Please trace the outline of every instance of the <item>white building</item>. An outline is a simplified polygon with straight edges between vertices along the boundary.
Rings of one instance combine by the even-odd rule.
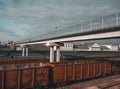
[[[101,51],[100,45],[99,45],[96,43],[92,44],[94,45],[89,46],[89,51]]]
[[[22,49],[22,48],[18,46],[17,48],[16,46],[16,51],[21,51]]]
[[[75,46],[74,51],[101,51],[100,45],[99,45],[96,43],[83,43],[85,44],[80,44]]]
[[[87,46],[83,44],[78,44],[80,45],[75,45],[74,47],[74,51],[89,51],[89,50],[88,46]]]
[[[64,45],[60,47],[60,50],[63,51],[73,51],[73,43],[64,43]]]
[[[74,47],[74,51],[111,51],[110,48],[104,45],[100,45],[96,43],[85,43],[83,44],[75,45]]]
[[[102,52],[103,51],[110,51],[110,49],[108,47],[104,46],[100,46]]]
[[[107,45],[103,45],[101,46],[105,46],[111,50],[109,51],[118,51],[119,50],[119,46],[118,45],[106,44]]]

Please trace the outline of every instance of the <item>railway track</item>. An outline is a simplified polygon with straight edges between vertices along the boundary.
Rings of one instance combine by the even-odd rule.
[[[120,74],[117,75],[107,76],[106,77],[96,78],[92,80],[87,81],[89,80],[75,84],[70,85],[66,86],[62,86],[55,89],[120,89]]]
[[[120,80],[118,81],[114,81],[108,84],[102,85],[103,86],[98,86],[98,89],[112,89],[110,88],[115,89],[117,88],[113,88],[115,87],[119,87],[118,89],[120,89],[120,85]],[[109,82],[109,81],[108,80],[108,82]]]

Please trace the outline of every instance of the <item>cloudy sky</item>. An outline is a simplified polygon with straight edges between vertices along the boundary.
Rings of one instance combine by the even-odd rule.
[[[115,13],[118,13],[120,10],[120,0],[0,0],[0,41],[5,42],[9,41],[7,40],[11,40],[15,41],[27,38],[32,37],[51,31],[55,30],[55,27],[57,27],[60,29],[72,25],[81,23],[90,19],[108,15]]]

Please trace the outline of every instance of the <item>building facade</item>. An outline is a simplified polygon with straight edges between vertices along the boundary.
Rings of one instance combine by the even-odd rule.
[[[60,47],[60,50],[63,51],[73,51],[73,43],[64,43],[64,45]]]
[[[107,45],[103,45],[101,46],[105,46],[111,50],[109,51],[118,51],[119,50],[119,46],[117,45],[109,44],[105,44]]]

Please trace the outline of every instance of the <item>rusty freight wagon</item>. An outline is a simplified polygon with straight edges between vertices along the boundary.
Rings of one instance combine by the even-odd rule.
[[[43,67],[31,68],[15,69],[5,70],[1,70],[0,73],[0,89],[32,89],[36,87],[41,87],[41,85],[43,86],[48,85],[48,69],[50,69],[46,66]]]
[[[53,85],[62,84],[74,82],[79,80],[90,79],[88,78],[93,78],[105,75],[110,74],[113,72],[120,72],[120,67],[116,66],[116,64],[115,63],[111,64],[113,63],[106,61],[90,61],[86,62],[82,61],[84,62],[74,62],[62,63],[48,64],[50,67],[49,74],[51,75],[48,75],[53,77],[48,78],[51,80],[49,80]]]
[[[40,62],[39,66],[34,66],[31,64],[30,66],[25,63],[26,64],[17,64],[14,66],[4,65],[0,65],[0,89],[32,89],[38,87],[42,89],[45,87],[52,87],[57,85],[66,84],[72,83],[76,81],[81,81],[86,79],[93,78],[104,75],[113,73],[119,73],[120,71],[120,67],[119,62],[103,61],[68,61],[70,62],[53,63],[55,64],[49,63],[43,63],[41,67],[41,63]],[[10,67],[12,68],[9,68]]]

